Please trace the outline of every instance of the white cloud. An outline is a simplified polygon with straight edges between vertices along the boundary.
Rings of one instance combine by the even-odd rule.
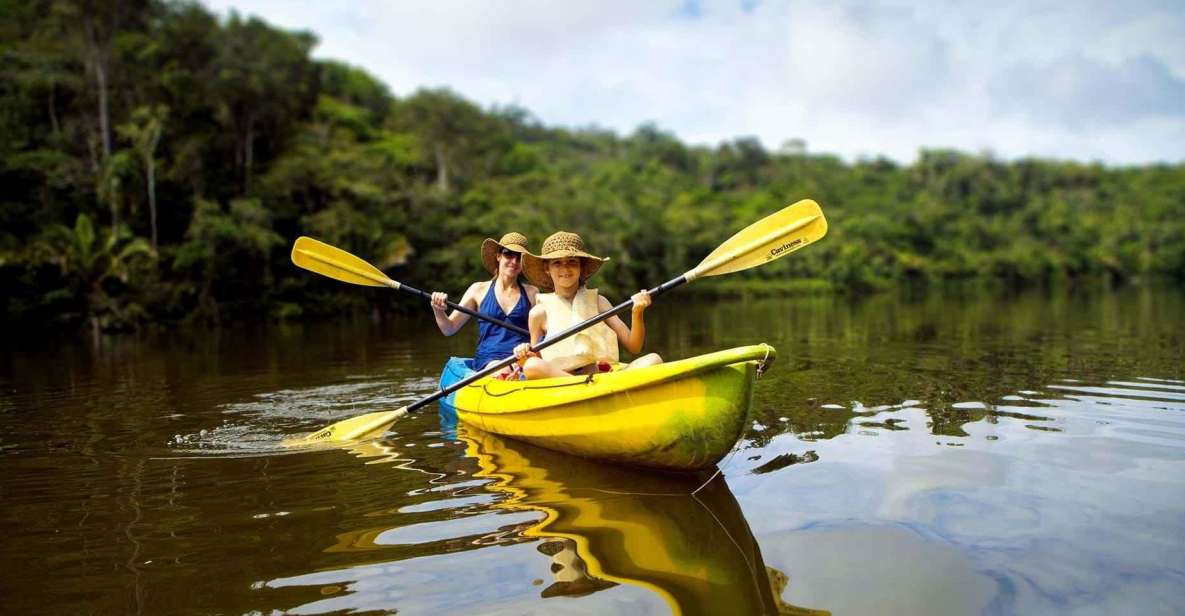
[[[909,162],[921,147],[952,147],[974,151],[988,148],[1005,157],[1035,155],[1129,163],[1185,160],[1185,6],[1174,0],[968,3],[952,7],[930,2],[695,2],[641,3],[623,0],[558,3],[542,0],[412,3],[387,1],[314,3],[273,0],[206,0],[219,13],[232,6],[283,27],[313,30],[322,42],[315,54],[358,64],[383,79],[397,95],[406,95],[421,87],[447,86],[482,105],[518,104],[550,125],[596,125],[627,133],[648,120],[694,144],[756,134],[772,149],[789,138],[805,138],[810,150],[833,152],[849,157],[883,155]]]
[[[884,10],[841,8],[836,4],[824,8],[796,10],[785,16],[787,40],[782,50],[785,74],[799,95],[821,114],[834,110],[855,111],[887,119],[899,116],[904,110],[934,97],[949,86],[949,57],[944,42],[921,27],[909,10],[900,9]]]
[[[1177,79],[1163,62],[1147,55],[1124,61],[1118,66],[1110,66],[1078,56],[1060,58],[1047,65],[1017,64],[996,75],[992,87],[994,97],[1003,111],[1029,117],[1036,121],[1055,122],[1074,129],[1088,129],[1100,126],[1122,126],[1134,120],[1185,117],[1185,79]]]

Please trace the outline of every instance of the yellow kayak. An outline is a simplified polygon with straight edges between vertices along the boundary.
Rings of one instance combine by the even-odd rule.
[[[618,367],[608,373],[552,379],[503,381],[492,378],[479,380],[458,391],[442,408],[455,411],[457,418],[469,426],[554,450],[622,464],[673,470],[697,470],[712,467],[730,451],[745,429],[752,398],[753,383],[758,373],[776,357],[772,346],[761,344],[731,349],[650,367],[622,370]],[[461,376],[453,360],[442,375],[442,385]]]

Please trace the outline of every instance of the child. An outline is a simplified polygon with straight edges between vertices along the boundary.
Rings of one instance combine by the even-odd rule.
[[[586,252],[582,239],[575,233],[558,231],[546,239],[539,256],[528,253],[523,254],[523,274],[540,289],[554,292],[539,294],[528,318],[531,342],[518,345],[514,351],[522,365],[526,378],[531,379],[569,376],[575,373],[595,372],[599,362],[618,362],[618,342],[633,354],[642,349],[645,337],[644,310],[652,303],[649,293],[643,290],[633,296],[632,327],[627,327],[619,317],[615,316],[545,348],[540,354],[532,353],[530,347],[540,342],[548,332],[558,333],[612,308],[610,302],[595,290],[586,288],[585,283],[608,259],[595,256]],[[650,353],[634,360],[626,368],[650,366],[662,363],[660,355]]]

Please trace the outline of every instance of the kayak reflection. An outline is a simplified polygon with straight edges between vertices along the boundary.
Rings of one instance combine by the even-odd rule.
[[[520,535],[545,539],[536,549],[552,558],[553,581],[541,592],[542,597],[587,595],[621,583],[644,588],[663,596],[675,614],[827,614],[786,604],[779,598],[787,580],[784,574],[764,565],[758,546],[728,485],[717,471],[673,474],[642,471],[580,459],[493,435],[461,424],[456,435],[467,445],[466,455],[476,459],[480,469],[474,475],[494,480],[486,488],[507,496],[493,506],[500,509],[543,512],[544,520],[521,525]]]

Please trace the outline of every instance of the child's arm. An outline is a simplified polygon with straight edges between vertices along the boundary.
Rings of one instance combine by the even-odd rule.
[[[515,347],[514,353],[520,362],[525,360],[527,357],[538,354],[530,352],[530,348],[539,342],[546,333],[547,329],[546,322],[546,311],[543,306],[535,306],[530,311],[528,317],[528,326],[530,333],[530,343],[521,343]]]
[[[627,327],[617,315],[606,320],[606,324],[617,334],[619,342],[631,353],[636,354],[640,352],[644,344],[646,331],[643,313],[650,304],[651,300],[649,292],[642,290],[631,297],[634,303],[631,316],[632,327]],[[612,308],[610,302],[603,296],[598,295],[598,308],[602,313]]]
[[[542,305],[538,305],[530,309],[528,317],[528,325],[530,333],[531,346],[536,345],[545,335],[547,331],[547,315],[546,310]]]

